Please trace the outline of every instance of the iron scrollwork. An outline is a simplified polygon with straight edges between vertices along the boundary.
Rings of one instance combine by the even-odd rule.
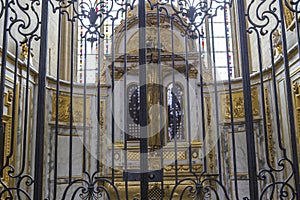
[[[201,180],[197,178],[196,180],[190,178],[186,178],[181,180],[175,185],[170,195],[170,200],[171,200],[175,197],[175,193],[177,195],[179,194],[179,199],[184,199],[186,198],[198,200],[205,199],[212,199],[210,198],[216,199],[220,199],[220,198],[229,200],[229,197],[222,183],[215,179],[211,178],[206,178],[202,180]],[[183,184],[184,182],[188,182],[189,184],[182,189],[180,193],[177,193],[176,192],[177,187]],[[219,190],[216,188],[220,188]]]
[[[277,142],[279,147],[281,159],[279,157],[277,163],[274,162],[274,155],[271,154],[269,148],[276,143],[272,139],[276,135],[270,137],[267,126],[265,124],[264,143],[264,149],[266,156],[266,161],[264,166],[260,170],[257,175],[258,181],[261,181],[262,185],[262,189],[258,199],[285,199],[283,198],[295,199],[297,194],[294,184],[292,182],[292,178],[298,176],[295,171],[295,166],[294,164],[287,155],[287,150],[283,143],[283,134],[280,125],[281,123],[279,115],[279,106],[277,96],[277,85],[275,76],[275,58],[283,51],[282,46],[287,43],[286,38],[281,35],[279,31],[285,31],[284,20],[284,13],[286,8],[293,12],[299,12],[298,5],[299,7],[299,1],[286,1],[288,0],[280,1],[258,1],[252,0],[247,7],[246,18],[249,23],[249,26],[247,31],[250,35],[253,34],[258,46],[258,55],[261,77],[261,89],[262,87],[261,95],[268,98],[268,94],[264,89],[263,75],[262,60],[262,49],[261,45],[270,45],[270,51],[271,59],[273,88],[275,99],[274,104],[276,112],[273,115],[276,121],[276,126],[273,127],[277,130]],[[267,115],[264,120],[270,122]],[[285,6],[283,8],[281,4]]]
[[[97,1],[91,2],[93,1],[82,1],[78,3],[77,1],[54,0],[50,2],[54,13],[59,11],[62,14],[66,15],[69,21],[73,23],[78,20],[83,27],[85,31],[81,36],[82,38],[87,40],[93,47],[93,43],[97,41],[97,38],[104,38],[106,33],[102,32],[100,28],[104,26],[104,22],[108,20],[114,21],[119,19],[121,13],[125,13],[128,10],[132,9],[135,2],[135,0],[131,3],[126,2],[128,1],[115,0],[108,4],[104,0]],[[112,13],[114,6],[120,6],[120,9],[113,15]],[[70,13],[70,8],[74,13],[71,17]]]
[[[105,194],[108,199],[112,199],[113,195],[109,192],[109,188],[108,188],[104,185],[106,184],[112,187],[112,188],[115,193],[114,192],[116,200],[120,200],[120,197],[117,189],[115,185],[109,180],[105,178],[99,178],[95,176],[99,173],[97,172],[93,173],[95,174],[90,175],[90,174],[86,172],[84,173],[87,178],[88,179],[76,179],[71,182],[67,187],[64,192],[62,199],[63,200],[70,198],[67,194],[68,194],[70,188],[74,186],[77,188],[73,191],[71,199],[75,199],[76,195],[83,199],[91,199],[96,200],[101,199],[105,196]],[[75,184],[83,184],[83,186],[81,185],[79,186]]]
[[[15,178],[18,180],[16,184],[16,187],[10,187],[5,184],[2,180],[0,180],[0,184],[3,186],[3,190],[0,191],[0,198],[10,199],[14,199],[14,193],[15,191],[18,198],[19,199],[23,199],[20,197],[26,197],[26,199],[32,199],[31,196],[25,188],[21,188],[23,187],[20,185],[24,185],[27,187],[33,186],[34,180],[31,176],[27,175],[21,175],[14,177],[12,174],[15,172],[13,167],[11,166],[8,167],[10,168],[8,172],[8,173],[10,177]]]
[[[118,0],[106,1],[102,0],[98,1],[79,1],[51,0],[52,11],[66,17],[68,23],[74,24],[78,22],[78,25],[82,27],[82,32],[78,36],[85,44],[89,43],[93,49],[93,44],[98,43],[100,38],[105,38],[104,25],[108,21],[114,24],[116,20],[120,19],[120,16],[128,11],[133,9],[133,5],[135,4],[135,0],[130,3],[127,1]],[[73,179],[67,186],[64,191],[62,199],[67,199],[71,197],[71,199],[79,198],[86,199],[103,199],[105,196],[109,199],[120,199],[117,187],[114,183],[114,181],[101,177],[95,177],[99,174],[99,170],[93,173],[83,168],[83,173],[86,178]],[[100,128],[106,127],[101,118],[104,116],[100,115]],[[98,167],[101,171],[101,166]],[[71,189],[75,187],[74,191]],[[117,7],[117,10],[113,10]],[[79,187],[78,184],[82,184]]]
[[[261,200],[264,199],[273,199],[277,196],[277,198],[282,199],[287,198],[291,199],[295,199],[296,195],[296,192],[292,183],[291,182],[292,177],[293,178],[294,174],[293,170],[292,170],[291,171],[287,177],[281,181],[280,180],[276,180],[276,175],[277,177],[279,173],[284,173],[289,166],[292,169],[293,169],[293,164],[290,160],[286,159],[282,159],[277,162],[278,168],[276,169],[269,169],[271,170],[264,169],[259,172],[258,177],[260,180],[268,182],[262,191],[260,197]],[[277,194],[276,193],[277,190]]]
[[[298,13],[300,12],[299,8],[300,4],[300,1],[298,0],[284,0],[283,2],[284,4],[290,11]]]
[[[232,3],[231,1],[205,0],[196,1],[188,0],[183,0],[173,1],[165,0],[155,1],[147,0],[152,10],[158,9],[161,14],[166,15],[170,19],[175,21],[185,28],[182,34],[183,36],[188,38],[194,40],[204,37],[204,36],[200,29],[201,26],[205,26],[205,20],[209,19],[213,20],[217,15],[218,11],[227,9],[231,7]],[[174,198],[178,198],[178,193],[179,195],[179,199],[221,199],[230,199],[226,190],[222,182],[221,182],[215,177],[211,178],[205,175],[209,174],[206,168],[198,174],[192,170],[189,171],[193,178],[184,178],[178,181],[174,186],[170,195],[170,200]],[[165,5],[170,4],[171,9],[167,9]],[[177,191],[180,190],[180,195]],[[189,183],[185,185],[186,181]]]
[[[127,1],[113,0],[108,9],[107,6],[103,0],[93,2],[89,1],[80,2],[74,1],[51,0],[50,2],[54,11],[68,16],[68,21],[74,24],[77,19],[84,28],[85,32],[81,37],[92,44],[99,38],[104,38],[104,33],[100,30],[106,20],[117,20],[120,13],[124,13],[133,8],[135,1],[128,3]],[[197,39],[202,36],[199,28],[207,18],[213,19],[217,14],[218,10],[222,10],[231,5],[231,1],[225,0],[202,0],[198,1],[186,0],[178,0],[176,3],[172,0],[167,0],[153,1],[147,0],[153,10],[156,6],[162,12],[166,12],[169,18],[174,19],[181,23],[185,30],[183,34],[191,39]],[[31,49],[31,41],[40,39],[37,33],[41,23],[36,7],[40,5],[40,1],[33,0],[29,3],[21,4],[19,0],[13,1],[7,1],[8,5],[4,5],[4,1],[0,0],[0,17],[2,17],[5,9],[11,11],[10,23],[8,27],[9,34],[18,47],[20,43],[19,38],[24,38],[26,48]],[[282,144],[280,144],[284,157],[277,162],[277,168],[273,165],[268,166],[268,169],[262,169],[257,175],[259,179],[265,183],[264,188],[260,195],[260,199],[277,197],[284,198],[295,198],[296,194],[294,187],[290,182],[295,175],[292,162],[287,157]],[[181,186],[185,187],[180,194],[180,198],[205,199],[217,198],[230,199],[223,184],[216,178],[206,178],[204,169],[200,175],[193,172],[190,173],[196,178],[186,178],[177,182],[172,191],[170,199],[174,197],[176,191]],[[93,174],[84,172],[86,178],[72,179],[66,188],[63,195],[63,199],[69,198],[70,189],[75,187],[75,191],[71,195],[72,200],[78,196],[83,199],[101,199],[105,196],[109,197],[113,196],[109,191],[108,185],[112,189],[117,199],[120,199],[117,188],[112,180],[101,177],[97,178],[98,171]],[[5,198],[12,199],[16,196],[20,199],[24,197],[31,199],[30,195],[23,186],[33,186],[34,180],[30,175],[24,175],[25,170],[24,161],[20,172],[17,172],[14,167],[7,162],[0,172],[7,171],[10,177],[15,180],[15,187],[11,187],[0,178],[0,184],[3,188],[0,192],[0,198]],[[280,25],[280,20],[276,13],[277,11],[274,5],[276,1],[274,0],[269,4],[268,9],[263,12],[258,11],[267,2],[262,0],[256,9],[256,20],[252,20],[251,16],[248,15],[248,20],[250,24],[249,33],[254,30],[257,36],[270,34],[270,38]],[[294,12],[298,12],[299,1],[291,1],[287,4],[288,0],[284,0],[285,4]],[[282,176],[276,176],[280,173],[284,174],[288,168],[292,171],[281,181],[275,180]],[[113,16],[112,11],[114,5],[122,6]],[[29,20],[25,20],[19,17],[19,9]],[[171,10],[164,9],[163,6],[170,2]],[[249,3],[248,13],[254,4],[254,0]],[[27,80],[27,93],[26,97],[28,102],[28,77]],[[23,159],[25,161],[26,145],[24,149]],[[188,186],[184,185],[183,182],[189,182]],[[271,18],[275,23],[270,25]],[[68,12],[70,8],[74,12]],[[104,124],[100,122],[102,129]],[[28,14],[29,11],[34,14]],[[30,55],[26,58],[30,59]],[[279,143],[281,140],[279,135]],[[19,35],[17,38],[15,34]]]
[[[14,198],[23,199],[31,199],[31,195],[28,191],[28,188],[32,187],[34,182],[34,178],[25,172],[26,166],[28,143],[29,136],[27,123],[29,123],[26,115],[24,118],[24,127],[20,131],[23,135],[22,140],[18,141],[22,144],[20,148],[20,160],[22,160],[18,169],[12,164],[13,156],[18,149],[15,145],[13,145],[17,138],[15,131],[18,127],[15,123],[17,117],[15,114],[19,108],[17,104],[17,83],[18,79],[17,75],[18,71],[18,64],[19,50],[18,46],[22,43],[29,49],[31,49],[32,43],[40,39],[39,31],[41,23],[40,14],[40,0],[35,0],[27,1],[11,0],[3,1],[1,0],[0,5],[0,17],[5,16],[4,31],[4,36],[5,40],[15,47],[15,57],[13,62],[15,63],[13,85],[14,88],[12,98],[12,127],[10,131],[6,133],[11,135],[10,145],[11,145],[9,154],[4,157],[4,164],[0,169],[0,174],[6,177],[9,176],[9,181],[5,182],[2,177],[0,180],[0,199],[16,199]],[[30,56],[28,56],[25,64],[27,67],[25,72],[26,76],[24,79],[25,86],[24,95],[24,110],[27,116],[29,109],[29,98],[30,61]],[[2,63],[6,63],[7,59],[7,52],[3,50]]]
[[[231,0],[202,0],[198,1],[188,0],[179,0],[176,2],[172,0],[161,0],[156,3],[149,2],[152,8],[162,5],[167,5],[165,4],[170,3],[172,9],[170,13],[165,9],[160,6],[160,11],[165,11],[169,17],[173,18],[179,21],[180,23],[185,29],[184,35],[185,35],[192,39],[196,39],[203,35],[200,30],[200,28],[204,23],[207,18],[212,18],[217,16],[218,10],[223,10],[227,6],[231,7],[232,3]]]

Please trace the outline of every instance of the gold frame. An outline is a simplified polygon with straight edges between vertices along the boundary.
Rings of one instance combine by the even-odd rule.
[[[298,81],[294,81],[293,85],[294,97],[294,107],[295,115],[294,113],[295,119],[295,123],[296,133],[300,133],[300,83]],[[299,134],[297,138],[296,137],[297,143],[297,149],[300,149],[300,139]],[[300,162],[299,165],[298,163],[299,167],[300,167]],[[299,159],[299,155],[298,153],[298,157]]]
[[[4,143],[4,147],[3,161],[4,166],[6,161],[6,158],[9,154],[11,150],[10,146],[11,144],[11,134],[5,134]],[[11,133],[12,120],[11,116],[5,115],[3,115],[4,133]],[[4,169],[3,174],[2,182],[3,181],[8,187],[10,184],[10,179],[8,173],[8,169]],[[0,189],[1,188],[4,186],[0,185]]]
[[[267,138],[265,138],[268,142],[268,148],[269,158],[272,166],[275,167],[275,154],[274,149],[276,148],[274,145],[273,137],[272,120],[271,112],[270,97],[268,87],[265,87],[264,90],[265,97],[264,102],[266,111],[265,116],[266,114],[267,132]]]
[[[16,140],[17,128],[15,128],[14,132],[15,138],[12,138],[12,123],[16,124],[17,125],[18,121],[18,117],[15,117],[15,121],[13,122],[12,119],[12,115],[13,109],[12,111],[13,99],[13,91],[10,89],[4,93],[4,106],[7,107],[7,113],[3,115],[3,122],[5,126],[4,129],[5,134],[4,143],[4,149],[3,160],[3,164],[5,164],[6,160],[5,162],[6,157],[10,154],[11,150],[11,144],[13,143],[14,150],[16,150],[16,145],[17,147]],[[4,169],[3,171],[3,175],[2,180],[7,186],[9,186],[13,184],[13,180],[9,177],[8,173],[8,169]],[[15,100],[16,105],[19,105],[19,85],[17,82],[16,92],[16,96]],[[10,165],[14,166],[15,164],[15,155],[14,153],[10,159]],[[18,109],[16,109],[15,114],[15,116],[18,116]],[[0,185],[0,189],[4,186]]]
[[[234,119],[241,119],[245,117],[244,108],[244,100],[243,91],[233,91],[232,93],[233,115]],[[224,102],[221,105],[221,119],[226,120],[230,120],[230,112],[231,114],[230,105],[230,97],[228,93],[226,93],[220,95],[220,102]],[[258,117],[260,114],[259,102],[258,97],[258,88],[256,87],[252,88],[251,92],[252,100],[252,108],[253,116]]]
[[[70,95],[62,93],[60,93],[59,96],[59,100],[58,121],[67,123],[70,122],[70,114],[69,110],[70,100]],[[82,96],[73,96],[73,105],[77,105],[73,107],[73,122],[78,123],[83,123],[83,112],[84,110],[83,106],[78,106],[84,104],[84,97]],[[56,114],[56,108],[55,110],[56,104],[56,93],[53,93],[52,102],[52,115],[51,120],[55,122]],[[90,123],[90,98],[86,96],[86,119],[87,123]]]
[[[284,11],[283,9],[285,21],[286,27],[286,29],[292,31],[294,30],[296,26],[295,21],[295,16],[294,12],[289,9],[285,4],[283,1],[283,5]],[[285,2],[290,5],[288,6],[292,6],[291,5],[289,1]]]

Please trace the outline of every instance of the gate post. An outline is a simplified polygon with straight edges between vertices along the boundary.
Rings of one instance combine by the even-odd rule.
[[[253,200],[259,199],[258,197],[257,172],[256,166],[255,143],[253,124],[252,104],[251,93],[250,72],[250,68],[248,54],[248,47],[246,27],[245,10],[245,3],[244,5],[245,0],[236,0],[238,13],[238,18],[239,34],[240,50],[242,70],[243,93],[244,97],[244,106],[245,116],[246,134],[247,146],[248,168],[249,181],[250,193],[250,199]]]
[[[48,27],[48,0],[42,0],[41,25],[40,49],[39,62],[38,86],[38,92],[37,113],[36,140],[35,157],[34,188],[34,200],[40,200],[44,198],[42,198],[43,190],[43,170],[44,138],[44,134],[45,112],[45,96],[46,88],[45,90],[46,82],[46,67],[47,63]]]
[[[138,8],[138,12],[139,24],[138,23],[139,31],[139,73],[140,95],[140,103],[141,107],[140,118],[140,173],[141,177],[140,182],[141,185],[140,196],[142,200],[148,199],[148,144],[147,121],[148,123],[147,116],[147,97],[146,76],[147,78],[146,71],[146,21],[145,4],[145,0],[139,0]]]
[[[3,42],[2,46],[2,50],[1,65],[2,63],[1,69],[0,88],[0,178],[2,177],[3,173],[4,160],[4,142],[5,134],[3,120],[3,115],[4,103],[3,105],[4,100],[5,80],[6,68],[7,58],[8,38],[8,33],[7,29],[8,25],[9,10],[8,1],[5,1],[5,11],[4,18],[3,35],[2,42]]]

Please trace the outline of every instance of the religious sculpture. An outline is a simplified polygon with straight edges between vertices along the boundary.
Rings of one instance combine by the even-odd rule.
[[[281,35],[278,29],[277,30],[276,29],[272,35],[273,51],[274,51],[273,54],[275,58],[279,56],[282,52],[282,44]]]

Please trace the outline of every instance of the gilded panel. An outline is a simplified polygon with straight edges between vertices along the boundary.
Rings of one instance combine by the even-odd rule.
[[[245,117],[244,108],[244,102],[243,91],[239,91],[241,92],[233,92],[232,94],[232,98],[233,110],[232,110],[234,119],[235,118],[243,118]],[[222,94],[220,97],[221,102],[222,102],[221,106],[222,112],[222,119],[226,119],[227,120],[231,118],[231,116],[230,111],[231,113],[230,106],[230,95],[228,94]],[[258,92],[257,88],[253,88],[251,92],[252,100],[252,109],[254,117],[259,115],[259,109]]]
[[[298,82],[294,82],[293,86],[294,92],[294,108],[296,124],[295,127],[296,125],[296,132],[299,133],[300,133],[300,84]],[[300,139],[299,135],[297,139],[298,141],[298,150],[300,147]]]
[[[205,97],[205,104],[206,122],[206,127],[207,135],[206,133],[207,140],[205,141],[206,143],[207,149],[209,149],[209,152],[205,152],[209,155],[207,157],[208,163],[207,161],[208,171],[210,173],[216,173],[216,154],[214,146],[215,142],[214,144],[215,137],[214,139],[214,134],[211,134],[212,130],[212,105],[211,98],[209,97]]]
[[[266,87],[264,92],[265,96],[264,102],[266,111],[265,116],[266,114],[267,132],[267,138],[266,138],[268,142],[269,159],[272,166],[275,166],[275,157],[274,150],[275,148],[273,138],[272,122],[271,113],[270,99],[269,98],[268,88]]]
[[[286,6],[284,6],[284,15],[286,26],[287,29],[292,30],[296,27],[295,26],[294,20],[295,16],[293,12]],[[288,3],[290,7],[291,5],[289,1],[288,1],[286,1],[287,5]]]
[[[5,136],[4,141],[4,148],[0,150],[4,150],[3,159],[3,164],[6,164],[6,159],[9,155],[10,157],[9,159],[10,165],[14,166],[15,160],[15,155],[12,148],[16,149],[16,142],[12,134],[12,116],[13,108],[12,110],[13,98],[13,90],[9,90],[4,93],[4,105],[7,109],[7,111],[5,115],[3,115],[4,135]],[[3,174],[2,181],[8,186],[12,184],[8,174],[8,168],[4,169]],[[17,106],[19,101],[18,95],[17,95],[15,99],[16,103]],[[19,88],[17,83],[16,94],[19,94]],[[15,118],[15,122],[13,123],[17,123],[17,118]],[[15,115],[16,117],[18,113],[16,110]],[[15,130],[15,136],[16,134],[16,128]],[[2,185],[0,185],[1,189]]]
[[[104,116],[106,116],[106,111],[105,102],[104,100],[100,100],[100,117],[99,121],[100,129],[100,134],[103,135],[104,135],[106,130],[105,123],[106,125],[106,120]]]
[[[70,95],[60,94],[58,100],[58,121],[61,122],[70,122],[70,114],[72,111],[73,121],[73,122],[82,123],[86,120],[86,122],[90,122],[90,98],[86,97],[86,118],[85,120],[84,117],[84,99],[85,98],[76,96],[77,97],[73,97],[73,108],[71,112],[70,107]],[[54,92],[52,99],[52,120],[55,120],[56,116],[56,95]]]
[[[4,150],[4,157],[0,159],[4,159],[3,160],[4,165],[6,161],[6,158],[9,154],[11,150],[11,131],[12,121],[10,116],[3,115],[4,131],[4,136],[5,134],[4,143],[4,149],[0,149],[3,150]],[[10,185],[9,177],[7,169],[4,169],[3,174],[3,181],[6,185]],[[0,189],[2,186],[3,185],[0,185]]]

